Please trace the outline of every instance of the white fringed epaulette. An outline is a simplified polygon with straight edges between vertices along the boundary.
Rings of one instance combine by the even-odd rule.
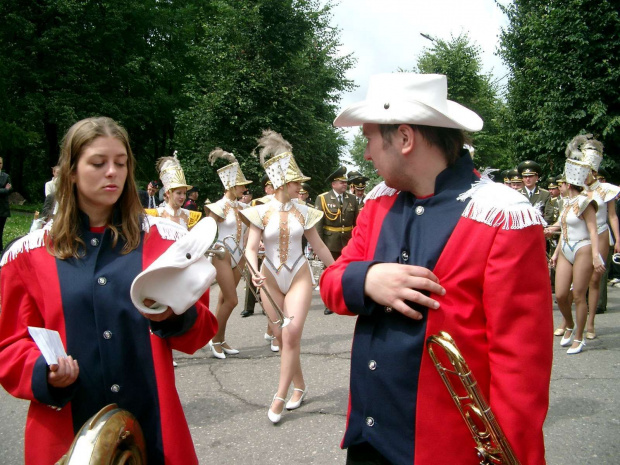
[[[45,239],[51,229],[53,220],[47,223],[43,228],[32,232],[14,242],[8,250],[4,253],[0,262],[0,268],[15,259],[20,253],[25,252],[41,247],[45,245]],[[187,233],[187,229],[167,219],[145,215],[141,225],[143,231],[148,232],[152,226],[156,226],[161,237],[167,240],[175,241],[182,237]]]
[[[480,181],[474,183],[470,189],[459,196],[456,200],[463,201],[470,199],[468,204],[463,212],[462,216],[487,225],[504,229],[523,229],[530,226],[537,225],[547,226],[540,212],[530,204],[529,200],[522,194],[502,184],[497,183],[490,179],[489,174],[492,170],[487,169],[482,174]]]
[[[365,201],[375,199],[384,196],[392,196],[398,193],[399,191],[393,188],[388,187],[385,182],[381,182],[372,189],[366,196]]]
[[[152,226],[157,226],[157,229],[161,237],[166,240],[175,241],[187,234],[188,230],[184,227],[166,218],[158,217],[154,217],[149,215],[145,215],[141,226],[142,230],[148,233]]]
[[[20,253],[29,251],[41,247],[45,245],[45,238],[48,234],[51,228],[53,221],[49,221],[43,228],[34,231],[14,242],[8,250],[4,253],[0,262],[0,267],[15,259]]]

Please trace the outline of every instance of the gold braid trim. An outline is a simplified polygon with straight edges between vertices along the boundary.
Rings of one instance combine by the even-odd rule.
[[[327,207],[324,194],[320,196],[321,200],[321,205],[324,212],[326,218],[330,221],[334,221],[341,216],[341,212],[340,208],[338,208],[338,211],[334,214],[331,213]]]

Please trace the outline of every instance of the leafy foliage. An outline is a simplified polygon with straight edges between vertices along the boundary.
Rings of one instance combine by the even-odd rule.
[[[0,5],[3,26],[0,31],[0,84],[5,91],[0,97],[0,151],[15,188],[34,201],[42,197],[42,187],[58,157],[60,139],[68,127],[81,118],[96,115],[108,115],[127,127],[138,162],[137,178],[144,182],[155,177],[154,160],[177,149],[189,181],[201,187],[215,184],[215,171],[206,165],[206,154],[217,145],[236,153],[250,177],[257,179],[260,167],[249,155],[261,130],[269,127],[280,132],[293,143],[301,167],[321,179],[336,162],[344,141],[331,126],[340,93],[352,86],[343,76],[353,59],[335,55],[339,32],[328,25],[331,3],[321,6],[318,0],[103,0],[3,0]]]
[[[479,114],[485,123],[482,131],[471,134],[475,151],[475,156],[474,160],[477,166],[482,167],[508,168],[512,164],[505,131],[505,109],[504,104],[499,97],[499,90],[491,75],[483,73],[482,69],[481,48],[475,44],[471,43],[467,34],[462,34],[447,41],[431,37],[433,45],[429,48],[424,50],[418,60],[415,72],[445,74],[448,79],[448,98],[461,104]]]
[[[178,143],[181,151],[193,154],[193,160],[188,169],[191,177],[206,185],[209,197],[221,195],[221,186],[213,168],[207,165],[206,156],[216,145],[235,153],[247,177],[256,181],[263,175],[258,161],[250,155],[262,130],[269,128],[281,133],[294,147],[293,152],[303,172],[313,178],[312,183],[320,192],[322,181],[336,165],[344,140],[330,124],[335,115],[339,93],[350,88],[352,84],[344,79],[344,74],[351,65],[351,57],[336,57],[337,32],[329,27],[329,4],[321,9],[317,1],[270,0],[266,1],[217,1],[199,10],[200,26],[199,38],[190,51],[200,72],[192,74],[184,87],[184,93],[190,100],[189,108],[178,111]]]
[[[364,154],[367,141],[363,134],[362,128],[360,127],[358,132],[354,136],[350,150],[350,154],[353,161],[359,168],[359,171],[365,176],[369,178],[367,185],[367,192],[382,181],[382,179],[375,171],[372,162],[365,159]]]
[[[618,174],[617,154],[620,147],[620,39],[620,16],[617,0],[547,0],[543,1],[516,0],[502,9],[508,15],[509,25],[502,33],[500,53],[511,73],[508,89],[509,118],[511,130],[511,145],[520,158],[537,160],[548,172],[559,174],[564,167],[564,152],[567,142],[580,133],[591,132],[605,144],[607,156],[602,165]]]

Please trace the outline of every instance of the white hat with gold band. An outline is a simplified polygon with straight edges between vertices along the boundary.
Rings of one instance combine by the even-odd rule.
[[[177,156],[177,151],[175,151],[173,157],[163,157],[157,160],[157,168],[160,173],[160,178],[163,184],[164,190],[166,192],[176,188],[184,187],[188,189],[193,187],[189,185],[186,182],[183,170]]]
[[[220,158],[231,162],[233,162],[217,170],[218,175],[225,189],[227,190],[239,185],[246,185],[252,183],[252,181],[246,179],[234,154],[225,151],[218,147],[209,154],[208,159],[212,166],[213,166],[216,160]]]

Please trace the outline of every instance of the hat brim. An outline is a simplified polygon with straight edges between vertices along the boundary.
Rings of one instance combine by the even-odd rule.
[[[194,187],[189,185],[183,184],[176,184],[174,183],[169,186],[166,192],[170,191],[171,190],[180,188],[185,187],[188,191]]]
[[[338,115],[332,124],[336,127],[342,127],[359,126],[365,123],[388,124],[413,124],[439,127],[460,129],[473,132],[481,130],[483,126],[483,121],[476,113],[453,101],[447,101],[447,111],[443,112],[418,101],[399,100],[391,101],[388,106],[385,102],[365,100],[349,106]]]
[[[135,278],[130,289],[130,297],[135,307],[143,313],[158,314],[165,312],[169,306],[175,314],[182,314],[193,305],[206,291],[217,275],[211,258],[207,258],[205,254],[217,236],[217,224],[213,218],[207,217],[199,222],[186,234],[169,247],[165,252]],[[145,299],[151,299],[157,303],[153,307],[147,307],[143,304]]]
[[[306,182],[310,180],[311,180],[311,178],[306,176],[303,176],[296,178],[292,180],[286,182],[300,182],[298,183]]]

